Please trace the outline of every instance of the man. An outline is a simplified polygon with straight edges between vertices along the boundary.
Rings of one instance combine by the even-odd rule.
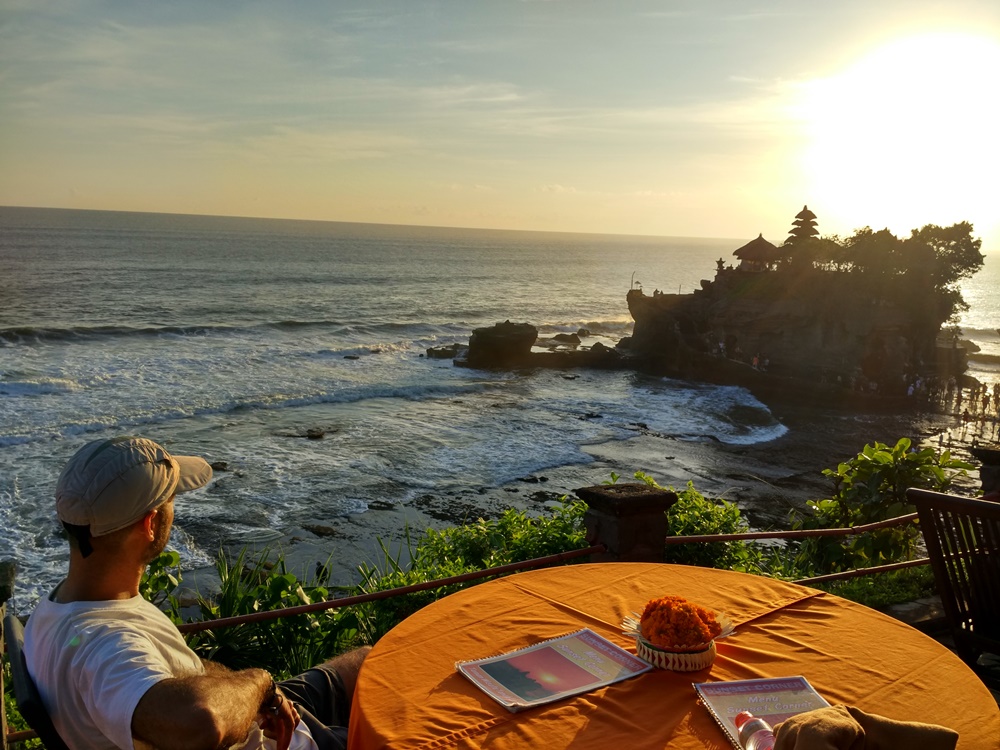
[[[128,437],[91,442],[75,454],[60,475],[56,492],[56,511],[69,536],[70,558],[68,575],[30,616],[25,633],[26,663],[56,728],[71,750],[155,746],[161,750],[267,746],[281,750],[326,750],[346,747],[347,718],[356,678],[367,648],[347,653],[277,686],[264,669],[232,670],[197,657],[168,618],[138,594],[138,586],[146,565],[166,547],[173,521],[175,496],[205,486],[213,474],[203,458],[170,455],[163,447],[145,438]]]

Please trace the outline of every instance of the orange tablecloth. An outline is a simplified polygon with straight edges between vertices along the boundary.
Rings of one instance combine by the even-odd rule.
[[[467,589],[425,607],[383,637],[368,656],[358,680],[350,723],[349,746],[353,750],[384,748],[613,748],[622,747],[726,750],[728,742],[705,708],[697,704],[691,682],[802,675],[832,704],[845,703],[898,720],[927,722],[951,727],[960,733],[959,749],[1000,748],[1000,712],[989,691],[955,655],[922,633],[878,612],[812,589],[734,572],[684,566],[629,563],[566,566],[522,573]],[[711,669],[687,674],[655,670],[615,685],[524,712],[510,713],[455,671],[455,662],[496,654],[586,627],[634,652],[634,642],[619,633],[623,617],[653,598],[670,592],[730,615],[737,627],[735,635],[718,642],[718,656]]]

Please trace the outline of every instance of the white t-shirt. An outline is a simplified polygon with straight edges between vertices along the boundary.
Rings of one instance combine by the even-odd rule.
[[[133,713],[140,699],[150,687],[163,679],[201,674],[205,671],[200,658],[190,649],[175,626],[164,613],[141,597],[137,596],[127,600],[58,603],[49,598],[41,600],[29,618],[25,630],[25,655],[28,668],[57,731],[72,750],[134,750],[131,723]],[[300,722],[292,741],[292,750],[316,748],[306,726]],[[259,747],[268,742],[259,731],[252,731],[245,748]]]

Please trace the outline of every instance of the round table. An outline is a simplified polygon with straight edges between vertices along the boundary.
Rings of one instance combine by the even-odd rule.
[[[724,750],[730,744],[705,708],[696,702],[692,682],[803,675],[831,704],[846,704],[893,719],[947,725],[960,733],[959,749],[1000,748],[1000,712],[990,692],[964,663],[936,641],[897,620],[855,603],[807,587],[729,571],[666,564],[604,563],[563,566],[526,572],[484,583],[434,602],[400,623],[374,646],[359,675],[349,728],[349,747],[353,750],[372,748],[608,748],[617,745]],[[620,621],[651,598],[672,593],[729,615],[736,625],[736,634],[718,642],[718,656],[711,668],[690,674],[656,670],[591,692],[518,713],[508,712],[456,671],[455,662],[494,655],[586,627],[633,652],[635,643],[620,633]]]

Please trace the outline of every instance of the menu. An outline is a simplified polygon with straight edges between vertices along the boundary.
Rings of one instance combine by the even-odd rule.
[[[624,680],[650,670],[650,665],[589,629],[583,629],[524,648],[487,658],[456,663],[456,669],[496,701],[513,712],[545,704]]]
[[[703,703],[729,737],[735,747],[739,748],[735,718],[738,713],[745,710],[764,720],[773,727],[778,723],[797,714],[831,705],[801,676],[697,683],[692,684]]]

